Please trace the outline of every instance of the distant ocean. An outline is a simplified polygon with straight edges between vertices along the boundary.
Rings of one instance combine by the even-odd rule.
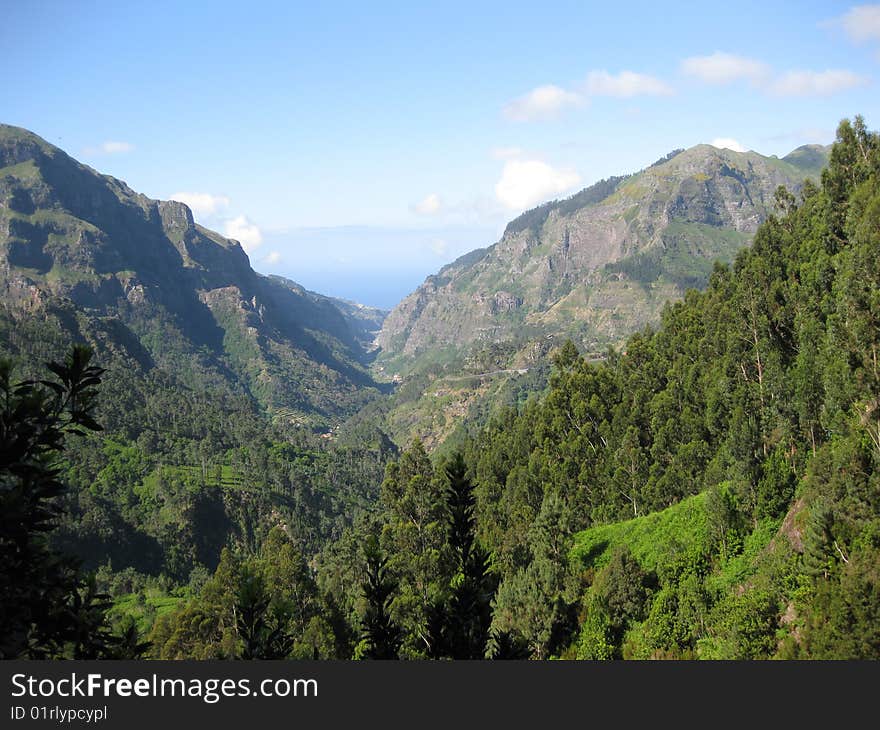
[[[429,229],[379,228],[363,226],[341,226],[333,228],[305,228],[265,234],[262,250],[279,252],[281,259],[269,267],[258,254],[252,257],[252,264],[258,271],[282,275],[315,292],[389,310],[423,282],[425,278],[464,253],[496,241],[501,232],[489,227],[448,226]]]
[[[392,308],[420,285],[429,274],[435,272],[431,270],[386,272],[366,271],[362,273],[342,271],[336,273],[328,271],[320,272],[301,271],[295,274],[283,274],[288,278],[293,280],[310,290],[322,294],[388,310]]]

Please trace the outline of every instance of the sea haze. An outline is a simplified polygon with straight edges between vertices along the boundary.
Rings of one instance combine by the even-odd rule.
[[[252,264],[259,272],[284,276],[316,292],[389,310],[422,283],[425,278],[465,253],[491,244],[499,238],[501,229],[490,226],[441,226],[430,228],[405,228],[354,226],[292,229],[288,231],[266,233],[261,247],[250,254]]]
[[[332,297],[352,301],[386,310],[390,310],[423,282],[426,276],[434,272],[428,268],[415,270],[396,270],[385,272],[378,270],[366,270],[360,273],[345,269],[335,272],[331,270],[282,272],[281,275],[293,280],[310,290]]]

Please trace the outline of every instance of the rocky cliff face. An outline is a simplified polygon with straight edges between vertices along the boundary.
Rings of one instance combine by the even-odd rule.
[[[69,301],[81,318],[113,320],[128,331],[125,340],[139,342],[155,364],[179,370],[198,362],[202,378],[208,371],[237,389],[243,388],[269,408],[283,411],[296,420],[323,422],[357,408],[373,384],[365,368],[367,336],[363,317],[355,316],[349,303],[338,303],[276,277],[264,277],[253,271],[240,244],[196,224],[188,207],[180,202],[152,200],[131,190],[125,183],[92,170],[26,130],[0,125],[0,289],[4,306],[21,318]],[[88,339],[89,321],[79,323],[77,335]],[[374,326],[383,313],[371,312]]]
[[[656,320],[664,300],[681,296],[686,287],[704,285],[715,259],[729,261],[738,249],[748,244],[754,232],[772,210],[775,189],[781,184],[797,191],[806,176],[818,177],[827,155],[825,147],[803,147],[783,159],[700,146],[671,154],[637,174],[603,181],[569,199],[540,206],[511,222],[499,243],[454,262],[429,279],[390,313],[377,339],[383,361],[394,370],[469,348],[476,343],[522,340],[547,333],[573,335],[585,348],[599,347],[624,337],[635,329]]]

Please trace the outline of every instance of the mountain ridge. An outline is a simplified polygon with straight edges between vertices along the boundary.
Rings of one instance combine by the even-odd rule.
[[[782,158],[699,145],[671,151],[639,172],[603,179],[567,198],[542,204],[512,219],[498,243],[465,254],[432,275],[389,313],[375,342],[377,378],[394,380],[397,391],[383,407],[385,428],[402,444],[417,436],[430,448],[454,448],[466,431],[505,407],[518,404],[546,387],[550,371],[548,355],[569,338],[592,360],[599,359],[637,330],[658,324],[666,303],[681,299],[689,288],[705,288],[716,261],[730,263],[738,251],[749,245],[760,223],[772,213],[779,184],[798,192],[806,177],[819,177],[830,148],[814,145],[803,145]]]
[[[27,130],[0,124],[0,281],[7,310],[34,311],[68,299],[84,317],[116,319],[127,332],[124,341],[140,343],[140,360],[172,368],[194,368],[242,387],[268,410],[282,410],[303,423],[326,424],[357,409],[367,395],[378,391],[366,367],[370,358],[367,345],[383,315],[380,310],[360,308],[319,295],[280,277],[268,277],[253,271],[242,245],[196,223],[190,209],[182,202],[153,200],[131,189],[125,182],[93,170]]]
[[[682,250],[686,259],[679,268],[697,266],[700,270],[680,281],[638,281],[659,284],[659,297],[676,298],[690,285],[705,283],[714,258],[727,261],[745,244],[772,209],[774,191],[779,184],[798,189],[804,177],[818,176],[829,149],[818,145],[803,145],[782,158],[699,145],[686,150],[675,150],[639,172],[603,179],[565,199],[548,202],[511,219],[498,243],[466,254],[431,276],[391,311],[376,341],[386,367],[402,369],[426,350],[461,349],[462,343],[503,340],[517,330],[533,335],[548,334],[546,319],[555,320],[551,310],[566,305],[566,298],[584,299],[583,284],[593,294],[612,283],[600,271],[655,249]],[[598,321],[592,331],[579,338],[584,346],[594,347],[615,341],[655,319],[642,313],[616,330]],[[599,301],[594,308],[600,315],[605,307]],[[456,323],[447,328],[436,323]]]

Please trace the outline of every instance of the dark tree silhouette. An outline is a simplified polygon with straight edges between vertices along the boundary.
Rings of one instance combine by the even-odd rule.
[[[461,454],[456,454],[445,469],[448,482],[446,492],[446,508],[448,524],[448,545],[453,557],[454,571],[448,594],[445,600],[435,605],[429,618],[429,631],[431,639],[431,654],[432,658],[483,659],[486,654],[492,617],[491,603],[497,589],[497,578],[490,570],[490,555],[475,541],[475,503],[474,488],[467,476],[467,467]]]
[[[262,659],[284,659],[291,653],[296,638],[286,630],[290,617],[284,606],[274,605],[266,586],[264,577],[258,572],[245,568],[240,578],[234,606],[235,626],[242,643],[240,658],[245,660]]]
[[[363,594],[367,601],[367,607],[362,622],[362,636],[367,646],[362,656],[367,659],[397,659],[402,641],[402,632],[390,615],[389,609],[397,588],[397,582],[388,575],[387,560],[382,554],[379,545],[378,538],[372,534],[367,540],[363,550],[366,560],[366,577],[362,587]]]
[[[56,378],[49,380],[12,382],[13,365],[8,359],[0,360],[0,555],[0,658],[71,658],[80,659],[126,657],[140,654],[145,648],[130,629],[121,637],[113,636],[105,620],[110,598],[98,592],[95,582],[82,574],[77,560],[51,549],[48,538],[61,512],[59,501],[66,488],[59,478],[59,463],[66,435],[102,430],[92,417],[103,369],[90,365],[91,353],[86,346],[74,346],[64,363],[52,362],[46,366]]]

